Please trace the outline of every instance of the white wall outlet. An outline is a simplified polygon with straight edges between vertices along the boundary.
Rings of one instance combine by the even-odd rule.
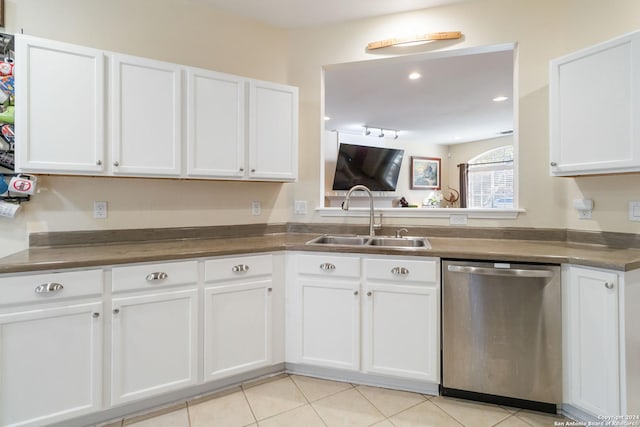
[[[252,215],[257,216],[261,215],[261,202],[259,201],[252,201],[251,205],[251,209]]]
[[[449,218],[450,220],[450,225],[467,225],[468,223],[468,216],[464,214],[451,214]]]
[[[629,201],[628,208],[629,221],[640,221],[640,201]]]
[[[308,213],[307,208],[307,201],[296,200],[295,202],[294,200],[294,213],[298,215],[305,215]]]
[[[94,218],[97,219],[106,219],[108,214],[107,202],[105,201],[94,201]]]

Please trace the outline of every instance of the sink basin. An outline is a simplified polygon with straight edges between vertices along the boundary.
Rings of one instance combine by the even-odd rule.
[[[349,236],[323,235],[306,242],[306,244],[316,245],[341,246],[374,246],[392,248],[397,248],[432,249],[426,237],[417,237],[411,236],[403,237],[381,236],[376,236],[372,238],[368,236]]]
[[[372,238],[368,244],[372,246],[396,247],[409,248],[415,248],[432,249],[427,239],[423,237],[413,237],[409,236],[405,237],[392,237],[381,236]]]
[[[339,245],[358,246],[363,246],[367,244],[369,240],[369,236],[339,236],[324,235],[307,242],[307,244]]]

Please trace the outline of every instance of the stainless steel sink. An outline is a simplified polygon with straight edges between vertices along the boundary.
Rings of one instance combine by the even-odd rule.
[[[348,246],[362,246],[367,244],[369,240],[369,236],[341,236],[323,235],[307,242],[306,244],[314,244]]]
[[[409,248],[413,248],[432,249],[427,239],[423,237],[415,237],[411,236],[401,237],[395,237],[379,236],[371,239],[368,244],[372,246],[396,247]]]
[[[426,237],[405,236],[407,237],[377,236],[372,237],[366,236],[351,236],[329,235],[323,235],[306,242],[306,244],[313,245],[338,246],[372,246],[393,248],[421,249],[425,250],[432,249]]]

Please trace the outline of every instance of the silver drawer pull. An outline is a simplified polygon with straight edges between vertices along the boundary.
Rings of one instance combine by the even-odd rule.
[[[336,266],[334,264],[330,263],[324,263],[320,265],[320,268],[323,270],[335,270],[336,268]]]
[[[233,272],[245,272],[249,271],[250,267],[248,265],[240,264],[239,265],[233,266],[232,269]]]
[[[153,272],[155,273],[151,273],[146,276],[146,280],[149,282],[157,281],[167,279],[169,275],[165,272]]]
[[[34,289],[35,293],[40,294],[44,294],[58,292],[62,291],[64,288],[62,284],[58,283],[46,283],[48,284],[43,284],[38,286]]]
[[[408,269],[404,267],[395,267],[391,269],[391,273],[394,275],[405,276],[409,274],[410,273]]]
[[[613,289],[614,285],[614,283],[610,282],[606,282],[604,286],[605,286],[605,288],[609,289]]]

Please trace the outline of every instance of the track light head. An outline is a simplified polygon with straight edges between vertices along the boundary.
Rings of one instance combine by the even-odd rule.
[[[369,128],[365,126],[365,136],[369,136],[371,132],[370,132]]]
[[[381,127],[378,137],[383,138],[384,136],[384,131]]]

